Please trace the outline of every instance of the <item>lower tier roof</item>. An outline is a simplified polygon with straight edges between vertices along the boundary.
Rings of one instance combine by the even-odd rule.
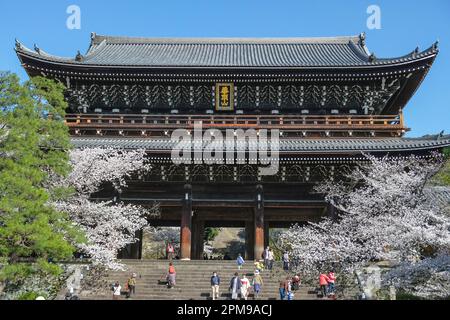
[[[437,149],[450,146],[450,136],[439,138],[372,138],[350,139],[346,138],[338,139],[279,139],[279,149],[280,153],[336,153],[379,152],[389,152],[416,151]],[[75,148],[105,148],[107,147],[125,149],[144,149],[150,151],[159,151],[164,153],[169,152],[177,146],[177,143],[169,138],[136,138],[114,137],[72,137],[71,140]],[[258,143],[246,143],[240,142],[234,144],[234,150],[237,151],[258,148]],[[193,149],[200,148],[200,141],[192,140],[181,146]],[[227,149],[225,143],[214,144],[208,148],[209,142],[203,141],[202,149],[216,148],[222,146],[223,150]],[[270,145],[268,149],[270,152]]]

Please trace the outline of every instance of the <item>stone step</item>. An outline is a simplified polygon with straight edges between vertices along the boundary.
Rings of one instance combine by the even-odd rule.
[[[168,260],[122,260],[126,265],[126,271],[107,271],[104,288],[100,290],[84,291],[80,292],[80,299],[104,299],[108,300],[112,299],[112,293],[109,286],[117,280],[123,287],[132,272],[137,274],[137,294],[130,299],[139,300],[151,300],[193,299],[200,300],[211,299],[210,279],[214,270],[221,276],[221,300],[229,299],[228,285],[234,273],[246,274],[251,281],[255,269],[252,263],[244,265],[242,269],[238,270],[235,261],[207,260],[195,260],[187,261],[175,260],[174,265],[177,272],[177,284],[173,289],[169,289],[163,282],[168,269]],[[260,272],[264,282],[259,299],[264,300],[272,300],[279,299],[279,281],[292,273],[284,271],[279,263],[271,271],[267,270]],[[295,294],[295,300],[303,300],[318,299],[313,286],[301,286]],[[254,299],[251,291],[250,300]]]

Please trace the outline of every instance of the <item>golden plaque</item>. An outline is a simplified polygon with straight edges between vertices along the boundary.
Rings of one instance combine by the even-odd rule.
[[[217,83],[216,85],[215,96],[215,101],[216,111],[232,111],[234,108],[234,85],[231,83]]]

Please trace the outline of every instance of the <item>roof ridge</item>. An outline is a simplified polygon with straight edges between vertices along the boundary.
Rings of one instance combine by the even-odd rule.
[[[106,40],[108,44],[149,44],[154,43],[177,44],[177,43],[184,44],[225,44],[223,43],[232,44],[283,44],[314,43],[327,43],[348,44],[349,42],[356,43],[360,41],[360,35],[344,36],[316,37],[137,37],[121,36],[99,35],[92,33],[91,40],[91,45],[98,45],[104,40]]]

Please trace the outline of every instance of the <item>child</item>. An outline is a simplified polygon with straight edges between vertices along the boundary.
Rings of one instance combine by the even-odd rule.
[[[255,269],[261,271],[265,268],[264,267],[263,263],[262,263],[259,261],[255,261],[254,266],[255,264]]]

